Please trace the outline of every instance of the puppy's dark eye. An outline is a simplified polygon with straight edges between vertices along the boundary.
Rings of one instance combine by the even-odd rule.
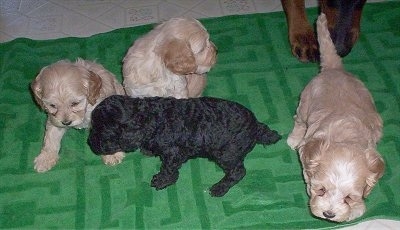
[[[78,102],[72,102],[71,105],[71,107],[74,107],[78,105],[80,103]]]
[[[56,108],[56,106],[57,105],[53,104],[48,105],[52,108]]]
[[[345,203],[350,204],[352,201],[353,203],[353,200],[350,195],[349,195],[345,197],[344,200]]]
[[[325,188],[321,188],[321,189],[316,190],[316,194],[319,196],[324,196],[326,192],[326,189]]]

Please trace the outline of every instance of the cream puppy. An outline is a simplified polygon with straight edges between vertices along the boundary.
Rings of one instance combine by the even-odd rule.
[[[377,151],[376,146],[382,135],[382,120],[375,107],[372,97],[362,82],[343,69],[341,59],[337,54],[329,34],[325,14],[320,14],[317,23],[318,38],[321,56],[321,72],[305,88],[302,93],[296,115],[294,128],[288,138],[287,143],[293,149],[298,150],[303,168],[303,173],[307,187],[307,191],[310,197],[309,203],[312,214],[321,218],[337,222],[350,221],[363,215],[366,209],[363,199],[368,196],[372,189],[384,172],[384,161]]]
[[[147,34],[135,41],[133,45],[129,49],[123,60],[123,71],[124,85],[127,95],[135,97],[159,96],[163,97],[170,96],[177,98],[200,97],[206,85],[206,74],[216,62],[216,47],[209,39],[209,34],[201,23],[195,19],[189,18],[173,18],[157,26]]]
[[[108,96],[116,94],[125,94],[122,86],[117,80],[113,74],[108,71],[102,66],[93,62],[81,59],[77,59],[77,61],[73,63],[67,60],[63,60],[43,68],[31,85],[32,92],[37,103],[48,115],[43,145],[40,154],[34,159],[34,169],[38,172],[44,172],[49,170],[57,163],[61,140],[64,134],[68,128],[86,128],[90,125],[91,113],[95,106]],[[102,159],[106,163],[116,163],[124,157],[119,153]]]

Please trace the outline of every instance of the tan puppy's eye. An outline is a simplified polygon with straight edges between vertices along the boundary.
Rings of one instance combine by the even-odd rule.
[[[48,105],[52,108],[56,108],[56,106],[57,105],[53,104]]]
[[[350,197],[351,196],[346,196],[344,200],[345,203],[349,204],[352,200]]]
[[[344,200],[345,203],[350,204],[357,201],[359,198],[358,196],[350,195],[349,195],[345,197]]]
[[[72,102],[71,105],[71,107],[75,107],[75,106],[79,105],[80,102]]]
[[[319,196],[324,196],[326,192],[326,189],[325,188],[321,188],[321,189],[316,190],[316,194]]]

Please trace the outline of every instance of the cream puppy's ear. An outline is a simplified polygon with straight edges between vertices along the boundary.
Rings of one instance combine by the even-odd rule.
[[[159,49],[160,55],[165,65],[170,71],[174,73],[183,75],[193,73],[196,71],[197,67],[196,61],[192,51],[187,42],[182,40],[174,39],[164,43]]]
[[[43,67],[40,72],[35,79],[31,84],[31,89],[35,99],[38,105],[44,110],[45,110],[45,108],[44,104],[42,100],[42,91],[41,78],[43,70],[47,67]]]
[[[89,71],[88,78],[88,98],[87,96],[88,101],[91,105],[95,105],[98,98],[99,98],[100,94],[100,90],[102,86],[102,81],[100,77],[95,73],[91,71]]]
[[[325,145],[325,141],[322,139],[316,138],[312,138],[314,139],[311,139],[299,149],[301,162],[302,162],[305,172],[306,173],[308,177],[312,177],[312,175],[316,172],[319,165],[319,159],[321,158],[322,150],[323,149]]]
[[[384,161],[380,155],[375,149],[371,148],[370,148],[366,150],[366,156],[368,165],[369,173],[366,180],[366,186],[363,193],[364,198],[368,196],[378,180],[382,177],[384,172],[385,166]]]

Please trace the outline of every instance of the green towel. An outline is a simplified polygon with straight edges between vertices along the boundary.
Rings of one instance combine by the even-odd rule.
[[[364,216],[350,223],[337,224],[314,218],[308,208],[308,198],[297,154],[287,146],[286,139],[293,126],[293,118],[301,89],[319,72],[319,65],[314,63],[306,64],[300,62],[291,55],[287,37],[287,26],[283,12],[222,17],[201,20],[210,33],[212,39],[218,48],[218,62],[209,74],[205,95],[223,98],[239,102],[253,111],[258,119],[283,134],[283,139],[275,145],[255,147],[245,160],[247,175],[222,198],[213,198],[207,190],[224,175],[214,163],[204,159],[193,159],[182,166],[178,183],[158,192],[150,186],[151,176],[159,171],[160,162],[158,158],[145,156],[137,152],[129,153],[121,164],[113,167],[105,166],[99,157],[93,154],[86,143],[88,130],[69,130],[63,139],[59,163],[48,172],[39,174],[33,170],[33,161],[42,146],[46,116],[36,105],[28,87],[42,67],[62,59],[92,59],[103,65],[121,80],[121,60],[135,39],[152,29],[153,25],[120,29],[86,38],[69,38],[41,41],[20,38],[0,45],[0,228],[90,228],[207,229],[238,228],[256,229],[334,228],[378,218],[400,220],[400,118],[400,2],[385,2],[366,5],[363,12],[361,37],[350,54],[344,60],[345,68],[358,76],[367,86],[375,99],[378,110],[384,121],[384,135],[377,148],[386,162],[386,172],[366,200],[367,210]],[[311,21],[315,21],[317,10],[313,8],[308,10]]]

